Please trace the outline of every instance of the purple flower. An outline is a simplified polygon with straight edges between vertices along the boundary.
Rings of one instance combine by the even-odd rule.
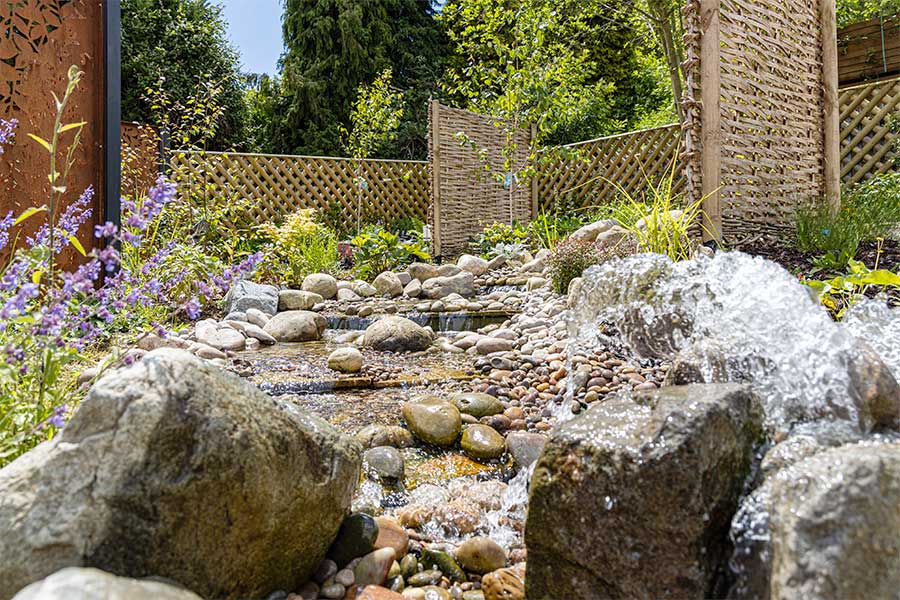
[[[184,304],[184,309],[188,317],[191,321],[198,319],[201,315],[201,306],[199,300],[196,298],[191,298],[188,302]]]
[[[3,146],[11,143],[15,136],[14,130],[18,123],[17,119],[7,120],[0,118],[0,154],[3,154],[4,150]]]
[[[9,241],[9,229],[14,225],[15,219],[11,210],[3,219],[0,219],[0,250],[6,247]],[[0,151],[2,151],[2,147],[0,147]]]
[[[115,236],[118,231],[118,229],[114,223],[108,221],[102,225],[95,225],[94,232],[94,236],[99,239],[102,238],[109,238]]]

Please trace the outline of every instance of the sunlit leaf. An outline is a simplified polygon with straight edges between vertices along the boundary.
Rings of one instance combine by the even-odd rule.
[[[41,207],[33,207],[26,210],[15,220],[14,225],[17,225],[23,222],[38,212],[42,212],[47,210],[46,205]]]
[[[49,142],[38,136],[32,133],[26,134],[32,139],[37,142],[42,146],[49,152],[52,152],[52,148]]]

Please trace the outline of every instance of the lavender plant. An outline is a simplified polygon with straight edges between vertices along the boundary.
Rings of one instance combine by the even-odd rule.
[[[61,116],[81,74],[72,68],[66,95],[56,100],[57,118],[51,142],[29,133],[30,137],[50,152],[50,204],[26,210],[16,219],[11,213],[0,219],[0,252],[10,244],[10,228],[36,215],[46,215],[46,220],[0,270],[0,466],[54,434],[64,424],[67,413],[81,398],[74,365],[85,358],[85,352],[109,343],[114,336],[136,337],[151,327],[164,337],[167,328],[183,318],[195,319],[237,279],[250,274],[260,257],[254,254],[237,266],[222,269],[220,263],[201,262],[193,268],[185,268],[187,261],[176,252],[178,244],[170,242],[158,247],[152,240],[175,195],[175,186],[161,177],[145,197],[123,202],[123,229],[109,222],[95,227],[94,236],[104,242],[88,255],[75,235],[90,218],[94,190],[90,187],[60,211],[62,196],[66,194],[65,177],[72,162],[82,124],[62,125]],[[71,271],[61,270],[56,263],[59,253],[71,246],[86,256],[82,264]],[[75,130],[76,136],[66,151],[66,165],[60,173],[55,167],[62,134]],[[3,144],[11,140],[13,127],[3,123]],[[120,359],[114,351],[100,368]]]

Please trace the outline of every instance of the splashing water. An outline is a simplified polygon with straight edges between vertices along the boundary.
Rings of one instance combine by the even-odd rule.
[[[528,501],[528,490],[536,462],[520,470],[508,483],[508,486],[502,498],[500,508],[490,512],[485,516],[488,527],[488,536],[502,547],[507,550],[521,542],[521,535],[503,521],[516,520],[524,522]]]
[[[702,381],[728,380],[749,382],[759,395],[770,430],[788,432],[797,424],[821,419],[850,421],[866,432],[872,425],[864,421],[851,394],[850,360],[859,352],[858,337],[867,341],[895,368],[900,362],[900,319],[893,311],[864,306],[852,312],[846,324],[835,323],[810,295],[808,288],[776,263],[737,252],[721,252],[712,257],[674,263],[664,256],[648,254],[613,260],[588,270],[568,320],[571,347],[589,348],[606,339],[600,328],[603,323],[616,327],[630,348],[641,357],[675,357],[693,365]]]

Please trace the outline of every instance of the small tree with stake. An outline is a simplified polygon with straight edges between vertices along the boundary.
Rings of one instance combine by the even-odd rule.
[[[610,94],[611,86],[602,81],[590,87],[587,83],[595,68],[584,50],[575,50],[574,41],[561,35],[563,16],[556,8],[554,0],[530,0],[515,4],[513,10],[494,0],[470,0],[445,6],[444,17],[458,23],[448,32],[464,65],[448,72],[447,91],[454,96],[464,98],[471,110],[490,115],[504,136],[502,169],[490,164],[488,154],[462,132],[456,134],[463,144],[470,144],[482,160],[484,166],[508,191],[511,226],[514,217],[513,204],[516,184],[536,176],[539,160],[552,158],[541,150],[542,141],[559,126],[579,117],[590,100]],[[520,129],[531,124],[533,132],[525,159],[521,157],[516,139]],[[578,15],[567,15],[565,19],[578,19]],[[497,57],[491,60],[480,60],[483,56]]]
[[[359,87],[357,98],[352,108],[350,117],[352,126],[352,130],[341,127],[341,134],[345,141],[345,146],[351,157],[357,196],[357,233],[361,230],[362,210],[362,197],[364,190],[368,189],[368,183],[362,175],[362,160],[370,156],[386,143],[394,139],[404,111],[400,105],[403,93],[391,90],[392,72],[388,67],[369,85],[363,84]]]

